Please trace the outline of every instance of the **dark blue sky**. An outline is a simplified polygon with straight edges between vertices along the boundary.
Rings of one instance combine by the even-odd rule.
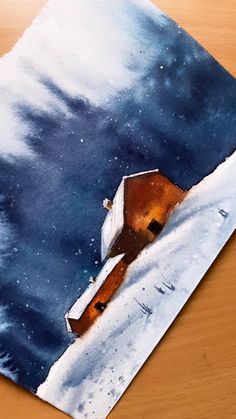
[[[14,241],[5,265],[0,274],[0,304],[8,306],[9,321],[15,325],[1,334],[1,343],[12,356],[19,370],[19,383],[33,390],[45,379],[49,368],[72,340],[65,328],[64,315],[74,301],[87,286],[90,275],[96,275],[101,267],[100,256],[100,229],[106,214],[102,206],[103,199],[113,197],[122,176],[140,171],[158,168],[181,188],[188,189],[214,170],[236,147],[236,81],[227,73],[183,31],[170,20],[165,27],[159,26],[146,16],[139,24],[145,26],[147,32],[162,45],[161,53],[137,84],[115,96],[106,106],[95,106],[82,97],[72,98],[44,75],[40,75],[41,83],[71,111],[69,119],[59,112],[53,116],[20,103],[17,112],[23,122],[30,124],[32,128],[27,140],[38,157],[34,159],[20,159],[13,161],[0,160],[0,190],[5,196],[0,208],[6,213],[14,232]]]

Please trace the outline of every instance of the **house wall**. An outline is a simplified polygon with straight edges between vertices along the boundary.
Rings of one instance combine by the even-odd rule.
[[[142,231],[153,240],[152,234],[147,228],[151,221],[155,219],[163,226],[166,222],[168,217],[176,205],[184,199],[186,193],[164,176],[163,176],[158,172],[152,172],[141,175],[127,178],[125,182],[124,195],[124,210],[125,224],[135,231]]]
[[[186,194],[179,188],[165,177],[157,172],[153,172],[127,178],[125,179],[124,190],[124,226],[120,234],[113,245],[109,255],[111,258],[122,253],[126,253],[124,258],[127,263],[131,263],[137,256],[141,250],[155,239],[161,230],[175,206],[183,200]],[[148,227],[153,220],[158,221],[157,229],[149,229]]]

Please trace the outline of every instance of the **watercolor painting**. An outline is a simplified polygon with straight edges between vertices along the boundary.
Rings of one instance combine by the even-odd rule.
[[[236,81],[230,74],[177,24],[146,0],[50,0],[10,53],[0,59],[0,359],[0,372],[4,375],[75,418],[105,418],[118,400],[186,302],[236,227],[236,192],[234,178],[236,166]]]

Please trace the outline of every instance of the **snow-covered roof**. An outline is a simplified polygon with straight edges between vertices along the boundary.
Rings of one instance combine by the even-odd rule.
[[[123,178],[118,188],[113,201],[112,209],[108,213],[103,224],[101,232],[101,257],[103,261],[109,253],[110,250],[116,239],[119,235],[122,230],[124,223],[124,178]]]
[[[140,176],[160,171],[157,169],[147,171],[135,173],[128,176],[124,176],[118,188],[113,201],[112,209],[108,213],[103,224],[101,232],[101,257],[103,261],[108,255],[115,241],[121,232],[124,224],[124,187],[126,179]]]
[[[82,315],[86,308],[98,291],[105,281],[107,277],[113,269],[122,258],[125,254],[122,254],[109,259],[108,259],[106,263],[97,277],[94,283],[91,283],[80,297],[66,314],[65,316],[68,330],[71,331],[70,324],[69,326],[68,318],[73,319],[79,319]]]
[[[140,172],[126,176],[123,177],[123,179],[131,178],[145,175],[152,173],[158,173],[159,171],[159,169],[155,169],[151,170]]]

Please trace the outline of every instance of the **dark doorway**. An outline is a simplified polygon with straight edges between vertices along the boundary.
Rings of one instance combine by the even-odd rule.
[[[163,227],[157,220],[153,219],[148,226],[148,229],[155,235],[159,234],[163,228]]]

